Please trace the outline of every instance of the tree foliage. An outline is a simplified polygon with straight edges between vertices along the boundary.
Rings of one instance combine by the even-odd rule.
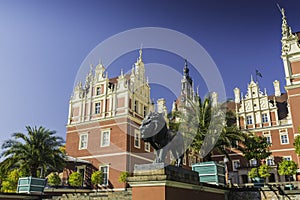
[[[103,175],[102,171],[95,171],[92,173],[91,180],[92,184],[96,186],[99,184],[101,184],[103,181]]]
[[[56,132],[50,130],[43,127],[34,127],[26,126],[27,134],[19,133],[15,133],[12,135],[13,139],[6,140],[2,145],[2,154],[1,156],[4,160],[0,164],[0,168],[1,168],[7,171],[17,167],[23,170],[28,170],[30,176],[36,177],[39,172],[41,177],[45,177],[48,174],[53,171],[58,171],[62,170],[65,164],[64,153],[60,149],[63,145],[64,141],[61,137],[55,136]]]
[[[259,177],[264,178],[268,177],[270,176],[271,168],[271,167],[265,164],[264,164],[260,166],[258,170]]]
[[[121,173],[118,180],[119,182],[126,183],[127,181],[127,176],[128,178],[130,174],[128,173],[130,172],[121,172]]]
[[[77,172],[73,172],[69,177],[69,184],[74,187],[78,187],[82,186],[83,182],[83,178],[81,174],[82,173]]]
[[[256,177],[260,177],[259,176],[257,168],[250,168],[252,169],[248,172],[248,176],[252,179]]]
[[[300,135],[296,136],[296,137],[294,141],[294,145],[296,154],[299,156],[300,156]]]
[[[285,160],[281,162],[280,162],[278,167],[278,171],[279,175],[285,175],[290,176],[296,174],[297,170],[297,164],[293,161],[289,160]]]
[[[3,192],[16,192],[18,183],[18,179],[24,175],[24,172],[23,172],[18,169],[13,169],[13,170],[8,172],[7,175],[7,177],[2,181],[2,185],[1,190]]]
[[[47,181],[50,186],[59,186],[61,183],[61,179],[57,173],[53,173],[53,171],[49,176],[48,174],[48,179]]]
[[[270,143],[269,145],[266,137],[265,137],[254,135],[251,136],[247,137],[244,143],[244,147],[240,149],[244,155],[244,156],[249,162],[251,159],[255,159],[257,161],[258,165],[260,164],[261,160],[265,159],[271,155],[271,153],[269,150]]]
[[[252,179],[257,177],[264,178],[268,177],[270,176],[271,168],[271,167],[265,164],[262,165],[257,168],[256,167],[254,168],[250,168],[252,169],[248,172],[248,176]]]

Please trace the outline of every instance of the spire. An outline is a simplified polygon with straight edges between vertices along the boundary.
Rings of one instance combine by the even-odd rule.
[[[142,62],[142,45],[141,43],[141,47],[139,51],[139,62]]]
[[[291,29],[288,25],[286,17],[284,8],[282,8],[280,9],[282,16],[282,35],[283,39],[285,36],[285,38],[289,37],[292,33],[291,34]]]
[[[253,82],[253,77],[251,73],[251,82]]]
[[[183,69],[184,75],[184,76],[188,77],[189,75],[189,70],[187,62],[187,59],[185,59],[184,62],[185,62],[184,67],[184,71]]]

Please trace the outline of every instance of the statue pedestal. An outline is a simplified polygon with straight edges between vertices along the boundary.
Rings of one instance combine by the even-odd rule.
[[[200,184],[198,172],[193,171],[173,166],[166,166],[162,163],[156,163],[154,164],[136,165],[134,171],[133,177],[128,177],[128,182],[132,188],[132,200],[173,200],[192,199],[196,199],[200,197],[203,199],[208,199],[223,200],[226,190],[225,188],[221,188],[218,186],[211,186],[207,184]]]

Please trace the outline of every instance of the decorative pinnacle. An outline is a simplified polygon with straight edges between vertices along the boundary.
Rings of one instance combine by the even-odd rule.
[[[141,47],[139,51],[139,61],[142,61],[142,45],[141,43]]]
[[[287,37],[293,34],[292,33],[292,32],[290,27],[288,26],[287,19],[286,17],[284,8],[279,8],[281,7],[277,4],[278,7],[282,15],[282,35],[283,37]]]
[[[188,64],[187,63],[187,59],[185,59],[184,62],[185,62],[184,66],[184,70],[182,71],[184,71],[184,75],[188,75],[189,73]]]

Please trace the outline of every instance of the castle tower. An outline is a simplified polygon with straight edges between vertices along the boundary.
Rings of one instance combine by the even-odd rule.
[[[281,11],[282,17],[282,40],[281,38],[282,46],[282,52],[281,57],[283,62],[285,74],[286,83],[285,88],[287,92],[288,96],[288,101],[290,114],[292,119],[293,127],[293,133],[299,133],[298,129],[300,125],[300,107],[299,109],[300,101],[300,52],[299,39],[297,34],[293,33],[291,28],[288,24],[284,9],[282,7]]]
[[[186,99],[188,99],[193,100],[194,96],[193,83],[193,81],[189,74],[189,70],[187,61],[185,58],[185,64],[183,70],[183,77],[181,81],[181,95]]]

